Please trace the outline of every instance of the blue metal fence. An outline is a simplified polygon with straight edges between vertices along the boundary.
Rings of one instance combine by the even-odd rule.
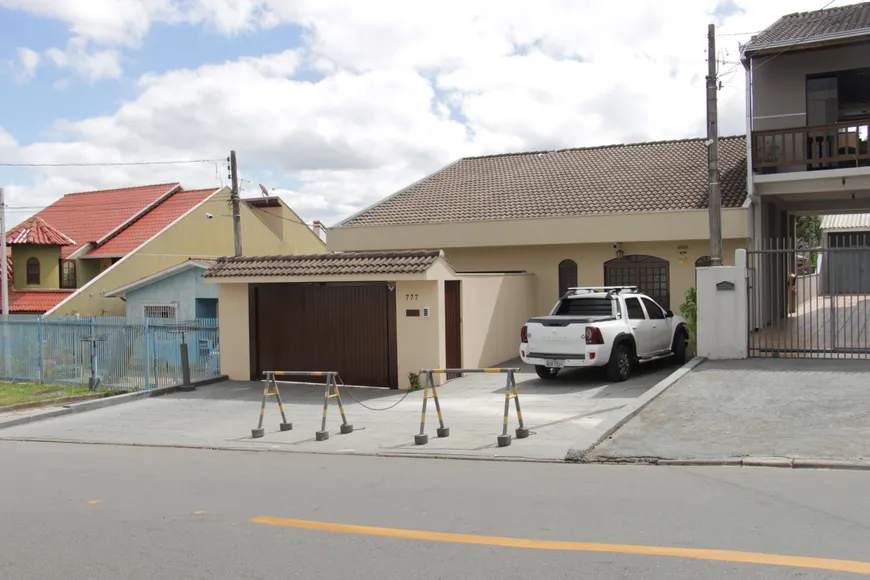
[[[89,384],[92,377],[97,378],[103,386],[134,390],[177,385],[182,383],[181,343],[187,343],[191,377],[194,382],[219,376],[219,335],[217,319],[200,319],[183,322],[156,320],[133,320],[123,317],[50,317],[12,315],[4,318],[0,315],[0,380],[56,384]]]

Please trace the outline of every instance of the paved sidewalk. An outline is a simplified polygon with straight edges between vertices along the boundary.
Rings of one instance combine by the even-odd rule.
[[[765,464],[798,465],[802,460],[819,459],[857,463],[870,461],[870,361],[833,360],[751,359],[746,361],[704,362],[674,385],[613,435],[589,454],[590,460],[662,459],[666,460],[752,458]]]
[[[427,415],[428,445],[415,446],[413,436],[419,429],[422,392],[411,393],[401,402],[404,393],[375,389],[352,389],[353,395],[372,409],[396,408],[380,412],[366,409],[352,398],[348,388],[342,389],[342,398],[355,432],[344,436],[339,433],[340,414],[331,400],[328,419],[329,441],[315,442],[314,433],[319,430],[323,399],[323,386],[286,384],[280,386],[289,420],[295,425],[293,431],[279,432],[280,415],[273,397],[266,407],[265,438],[251,439],[251,429],[256,427],[262,391],[262,383],[229,382],[200,388],[191,393],[174,393],[160,397],[148,398],[113,407],[0,430],[0,437],[125,444],[217,447],[239,449],[272,449],[309,452],[453,456],[460,457],[549,460],[563,460],[570,448],[587,448],[616,423],[639,397],[679,368],[663,360],[653,366],[642,368],[630,382],[610,385],[599,371],[572,371],[554,381],[542,381],[527,368],[517,378],[524,418],[533,435],[502,449],[495,443],[503,422],[505,374],[470,374],[439,389],[446,424],[451,430],[450,438],[436,438],[437,416],[431,401]],[[509,433],[513,434],[517,421],[512,403]]]

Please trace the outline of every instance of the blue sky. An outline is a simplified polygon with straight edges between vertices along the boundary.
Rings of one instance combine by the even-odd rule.
[[[135,98],[137,78],[146,73],[162,73],[181,68],[195,68],[205,64],[237,59],[243,56],[258,56],[300,46],[302,30],[298,26],[287,25],[232,37],[225,36],[208,27],[186,24],[167,25],[158,23],[151,28],[140,48],[121,51],[125,75],[120,79],[105,79],[93,82],[77,77],[72,71],[44,65],[33,81],[19,84],[5,82],[4,108],[0,108],[0,123],[22,143],[35,141],[51,131],[56,119],[77,119],[113,113],[123,101]],[[28,47],[40,52],[65,45],[71,34],[61,22],[35,17],[23,12],[0,8],[0,54],[5,61],[16,61],[18,47]],[[59,88],[55,86],[57,82],[68,83],[69,87]]]

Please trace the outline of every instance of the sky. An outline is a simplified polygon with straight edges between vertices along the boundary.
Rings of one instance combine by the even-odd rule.
[[[230,150],[237,151],[243,197],[260,195],[259,183],[281,196],[307,221],[319,219],[329,226],[464,156],[698,137],[704,135],[707,25],[717,24],[717,60],[724,87],[719,91],[720,135],[745,133],[745,87],[738,46],[785,14],[822,8],[822,0],[626,0],[610,2],[583,0],[167,0],[0,0],[0,163],[42,164],[209,160],[187,164],[87,167],[0,167],[0,184],[6,192],[12,226],[65,193],[178,181],[190,189],[229,184],[226,160]]]

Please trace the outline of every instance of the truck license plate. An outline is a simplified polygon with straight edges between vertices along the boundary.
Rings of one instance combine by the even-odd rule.
[[[559,369],[564,367],[565,361],[563,360],[547,360],[546,364],[547,368],[555,369]]]

